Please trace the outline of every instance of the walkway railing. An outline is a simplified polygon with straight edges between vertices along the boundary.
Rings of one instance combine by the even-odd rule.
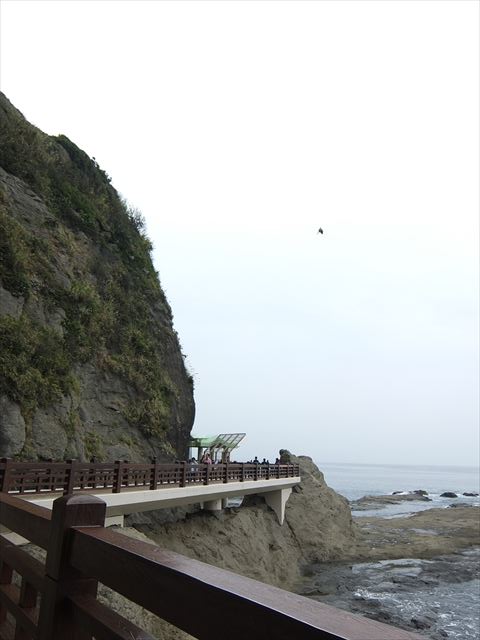
[[[180,487],[218,483],[239,482],[299,477],[299,466],[291,464],[251,464],[247,463],[207,464],[194,464],[186,462],[141,464],[118,461],[111,463],[84,463],[71,460],[64,462],[17,462],[3,457],[0,461],[0,492],[24,494],[53,493],[69,494],[77,491],[108,490],[114,493],[133,488],[156,489],[175,486]]]
[[[152,636],[97,600],[98,581],[198,639],[211,640],[213,624],[219,635],[234,640],[293,640],[421,640],[421,636],[390,627],[203,563],[125,536],[103,527],[106,503],[92,495],[68,495],[55,500],[52,511],[4,493],[0,497],[0,524],[47,550],[46,563],[42,563],[0,537],[0,640],[142,640],[155,640]],[[12,578],[14,573],[21,577],[20,587]]]

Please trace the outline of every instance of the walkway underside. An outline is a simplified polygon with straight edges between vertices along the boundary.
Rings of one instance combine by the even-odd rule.
[[[107,505],[107,524],[123,524],[123,517],[129,514],[200,503],[206,510],[220,510],[226,506],[226,499],[235,497],[254,494],[262,495],[269,506],[276,513],[280,524],[284,524],[285,506],[293,487],[301,482],[300,476],[290,478],[211,484],[206,486],[198,485],[182,487],[173,487],[149,490],[131,488],[116,494],[101,490],[89,492],[105,501]],[[27,495],[21,496],[26,500],[47,508],[52,509],[53,501],[59,496],[53,495]]]

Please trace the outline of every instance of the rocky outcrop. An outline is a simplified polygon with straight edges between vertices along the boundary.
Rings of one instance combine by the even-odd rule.
[[[348,501],[327,486],[321,473],[308,456],[290,457],[291,461],[299,463],[302,482],[292,494],[287,502],[285,520],[282,526],[278,524],[277,518],[261,497],[250,497],[240,508],[231,508],[219,513],[199,511],[187,513],[182,510],[179,520],[166,522],[162,511],[128,517],[127,523],[142,532],[161,546],[196,559],[287,589],[293,589],[300,578],[302,565],[306,563],[340,559],[346,555],[351,556],[356,539]]]
[[[359,511],[381,509],[387,505],[397,504],[403,502],[420,502],[432,501],[425,492],[421,491],[408,492],[410,493],[396,492],[391,495],[365,496],[350,503],[352,510]]]
[[[141,216],[122,202],[105,172],[65,136],[49,137],[34,127],[0,93],[0,455],[24,458],[128,459],[135,462],[156,456],[164,460],[184,456],[194,416],[193,381],[185,368],[170,309],[150,259],[151,244],[145,235]]]
[[[303,582],[298,588],[298,592],[323,602],[408,630],[420,630],[433,640],[450,637],[460,639],[476,637],[478,622],[475,615],[478,590],[480,548],[479,507],[456,504],[455,509],[445,508],[428,509],[402,517],[391,518],[373,517],[354,517],[357,528],[357,547],[352,549],[354,553],[345,557],[343,562],[315,563],[305,568]]]

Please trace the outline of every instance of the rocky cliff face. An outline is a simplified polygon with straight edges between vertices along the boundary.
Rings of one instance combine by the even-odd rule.
[[[157,456],[163,460],[184,456],[194,416],[193,381],[185,368],[178,340],[172,325],[172,312],[161,288],[150,257],[151,245],[144,233],[142,217],[122,202],[105,172],[65,136],[49,137],[28,123],[4,96],[0,93],[0,456],[27,458],[127,459],[134,461]]]
[[[260,497],[247,498],[241,507],[228,509],[217,514],[203,511],[185,514],[180,519],[167,522],[163,511],[129,516],[127,523],[153,540],[159,545],[182,554],[285,589],[293,590],[300,579],[302,566],[314,562],[332,561],[352,556],[357,541],[348,501],[326,485],[322,474],[308,456],[290,456],[291,461],[299,464],[302,482],[292,493],[287,503],[285,521],[281,527],[275,515]]]

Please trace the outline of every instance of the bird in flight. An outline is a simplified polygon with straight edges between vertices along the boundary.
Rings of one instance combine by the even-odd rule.
[[[318,233],[322,234],[323,236],[323,232],[324,233],[322,228],[320,227],[318,231]]]

